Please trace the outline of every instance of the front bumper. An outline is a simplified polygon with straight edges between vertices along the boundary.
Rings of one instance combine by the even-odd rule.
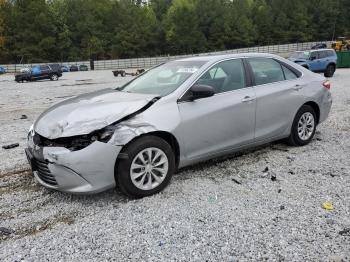
[[[32,168],[34,176],[39,183],[48,188],[70,193],[98,193],[116,186],[114,174],[116,160],[122,147],[96,141],[84,149],[76,151],[71,151],[62,147],[40,147],[34,144],[30,137],[28,140],[28,147],[25,151],[29,162]]]

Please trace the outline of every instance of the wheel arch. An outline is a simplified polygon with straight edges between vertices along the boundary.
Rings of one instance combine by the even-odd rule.
[[[330,62],[327,66],[327,67],[331,65],[335,67],[336,69],[336,63],[334,62]]]
[[[163,131],[156,131],[152,132],[144,134],[145,135],[151,135],[156,136],[166,141],[172,148],[175,156],[175,160],[176,168],[178,167],[180,158],[180,147],[178,141],[174,135],[169,132]]]
[[[145,133],[135,137],[129,141],[126,145],[123,146],[123,149],[124,149],[133,142],[137,139],[139,139],[146,136],[154,136],[164,140],[165,141],[170,145],[174,153],[176,169],[179,165],[180,157],[180,148],[179,143],[177,139],[174,135],[169,132],[165,131],[150,131],[152,132]],[[125,151],[123,150],[121,152],[122,153]],[[119,157],[122,158],[124,157]]]
[[[316,124],[318,124],[320,119],[320,108],[318,104],[316,102],[312,101],[309,101],[305,103],[302,105],[307,105],[311,106],[314,110],[316,114]]]

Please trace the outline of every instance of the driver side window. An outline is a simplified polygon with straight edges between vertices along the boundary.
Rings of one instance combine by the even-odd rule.
[[[227,92],[243,88],[245,87],[245,77],[243,65],[241,59],[235,59],[233,60],[229,60],[221,62],[215,65],[210,69],[203,75],[197,81],[195,84],[200,85],[208,85],[213,87],[216,94],[219,93]]]

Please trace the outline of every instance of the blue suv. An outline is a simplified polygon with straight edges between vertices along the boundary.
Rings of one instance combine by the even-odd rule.
[[[321,49],[317,50],[303,51],[298,51],[292,54],[288,59],[314,72],[320,73],[324,73],[324,77],[332,77],[336,69],[337,59],[336,52],[332,49]]]
[[[5,68],[0,66],[0,74],[5,74],[6,72]]]

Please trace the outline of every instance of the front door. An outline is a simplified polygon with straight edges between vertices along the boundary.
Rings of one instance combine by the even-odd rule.
[[[311,61],[309,63],[309,69],[314,72],[316,72],[321,71],[323,66],[323,62],[321,56],[319,55],[321,55],[319,51],[313,51],[312,53],[311,51],[310,57]]]
[[[200,77],[195,84],[202,85],[211,85],[215,90],[215,96],[204,98],[193,101],[180,100],[178,106],[181,118],[181,124],[180,128],[185,142],[185,153],[188,159],[193,159],[207,156],[247,144],[253,142],[254,138],[255,116],[255,94],[252,87],[247,87],[246,82],[244,67],[241,59],[234,59],[221,62],[215,65]]]

